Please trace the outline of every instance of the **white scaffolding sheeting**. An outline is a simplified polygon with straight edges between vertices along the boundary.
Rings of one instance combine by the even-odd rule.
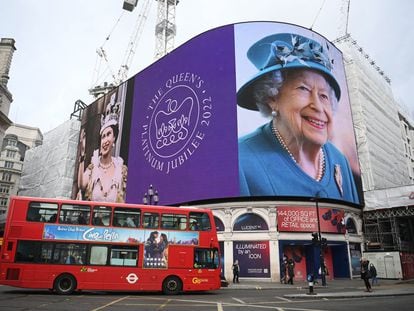
[[[56,198],[70,198],[71,196],[74,177],[75,162],[79,139],[80,121],[76,120],[69,120],[44,135],[43,144],[26,152],[18,195],[25,196]]]
[[[414,205],[414,185],[408,185],[410,186],[405,186],[385,189],[369,191],[364,192],[365,206],[364,211],[372,211],[378,209],[384,209],[397,207],[410,206]]]

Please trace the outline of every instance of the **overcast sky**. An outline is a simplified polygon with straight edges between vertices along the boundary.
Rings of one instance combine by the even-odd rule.
[[[77,98],[89,105],[93,100],[87,91],[94,83],[94,74],[98,69],[101,74],[106,66],[98,67],[96,49],[103,46],[108,56],[109,64],[113,71],[117,72],[121,65],[140,11],[139,7],[132,13],[122,10],[123,0],[0,0],[0,38],[15,38],[17,48],[13,57],[8,87],[14,98],[9,116],[13,122],[40,128],[43,134],[68,120]],[[180,0],[176,16],[177,35],[175,41],[176,47],[206,30],[231,23],[247,21],[274,21],[294,23],[314,30],[331,40],[338,37],[344,27],[345,15],[341,13],[341,0]],[[412,109],[414,105],[410,91],[414,84],[414,63],[411,52],[414,46],[414,0],[351,0],[348,31],[392,81],[392,88],[396,99]],[[154,61],[156,12],[158,3],[153,0],[127,77],[136,74]]]

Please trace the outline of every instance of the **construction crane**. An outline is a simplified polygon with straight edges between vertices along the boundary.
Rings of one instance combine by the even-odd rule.
[[[155,0],[159,2],[158,3],[157,20],[155,30],[156,36],[155,59],[159,59],[161,57],[165,55],[169,52],[174,48],[174,43],[176,32],[176,26],[175,22],[176,8],[179,2],[178,0]]]
[[[124,0],[122,13],[118,19],[102,45],[96,50],[97,54],[97,61],[95,65],[94,76],[92,83],[93,87],[89,89],[89,93],[96,97],[106,93],[123,82],[128,78],[128,73],[131,64],[136,53],[136,48],[141,36],[148,17],[151,6],[154,0],[138,0]],[[155,30],[156,37],[155,58],[157,59],[166,54],[174,48],[174,40],[176,32],[175,17],[175,10],[179,0],[156,0],[158,3],[158,9],[157,20]],[[132,12],[138,6],[139,13],[134,26],[121,64],[117,71],[113,69],[105,46],[126,11]],[[106,79],[110,75],[112,82],[105,81],[101,85],[102,77]],[[100,70],[103,62],[106,67],[103,71]]]
[[[95,65],[93,82],[92,83],[93,87],[88,90],[90,94],[96,97],[106,93],[127,79],[129,69],[135,54],[137,44],[142,34],[152,2],[151,0],[140,0],[139,12],[132,31],[120,66],[116,72],[111,65],[111,61],[108,56],[105,45],[109,42],[113,33],[124,15],[125,11],[132,12],[138,4],[138,0],[124,0],[123,6],[123,10],[110,32],[106,37],[104,43],[96,50],[97,56],[97,60]],[[111,83],[106,81],[101,84],[102,79],[107,79],[109,75],[111,79]],[[102,71],[102,63],[106,66]]]
[[[341,0],[340,13],[340,19],[338,25],[338,33],[337,38],[345,37],[349,36],[348,29],[349,16],[350,8],[350,0]]]

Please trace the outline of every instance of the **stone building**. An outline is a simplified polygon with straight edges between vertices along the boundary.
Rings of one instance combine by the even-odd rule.
[[[4,222],[4,218],[7,211],[10,196],[18,194],[20,179],[22,173],[24,160],[26,153],[26,151],[41,144],[43,139],[43,136],[38,128],[35,128],[17,124],[13,124],[6,130],[6,134],[3,140],[0,157],[0,223]]]
[[[14,51],[16,50],[15,45],[15,40],[8,38],[1,38],[0,43],[0,143],[4,136],[7,129],[12,123],[8,116],[11,104],[13,100],[11,92],[8,90],[7,85],[9,78],[9,72]]]
[[[343,52],[355,128],[364,191],[365,203],[363,216],[364,220],[364,240],[363,247],[366,255],[377,267],[379,271],[379,277],[396,278],[414,278],[414,269],[412,265],[414,258],[414,210],[413,206],[414,192],[413,179],[414,175],[413,134],[413,121],[407,112],[395,100],[392,92],[391,81],[377,64],[350,35],[337,39],[336,44]]]

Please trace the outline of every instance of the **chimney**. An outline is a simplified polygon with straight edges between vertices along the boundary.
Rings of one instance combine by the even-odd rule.
[[[14,51],[16,50],[15,45],[15,40],[11,38],[1,38],[0,43],[0,84],[7,88],[7,83],[9,79],[9,72]]]

